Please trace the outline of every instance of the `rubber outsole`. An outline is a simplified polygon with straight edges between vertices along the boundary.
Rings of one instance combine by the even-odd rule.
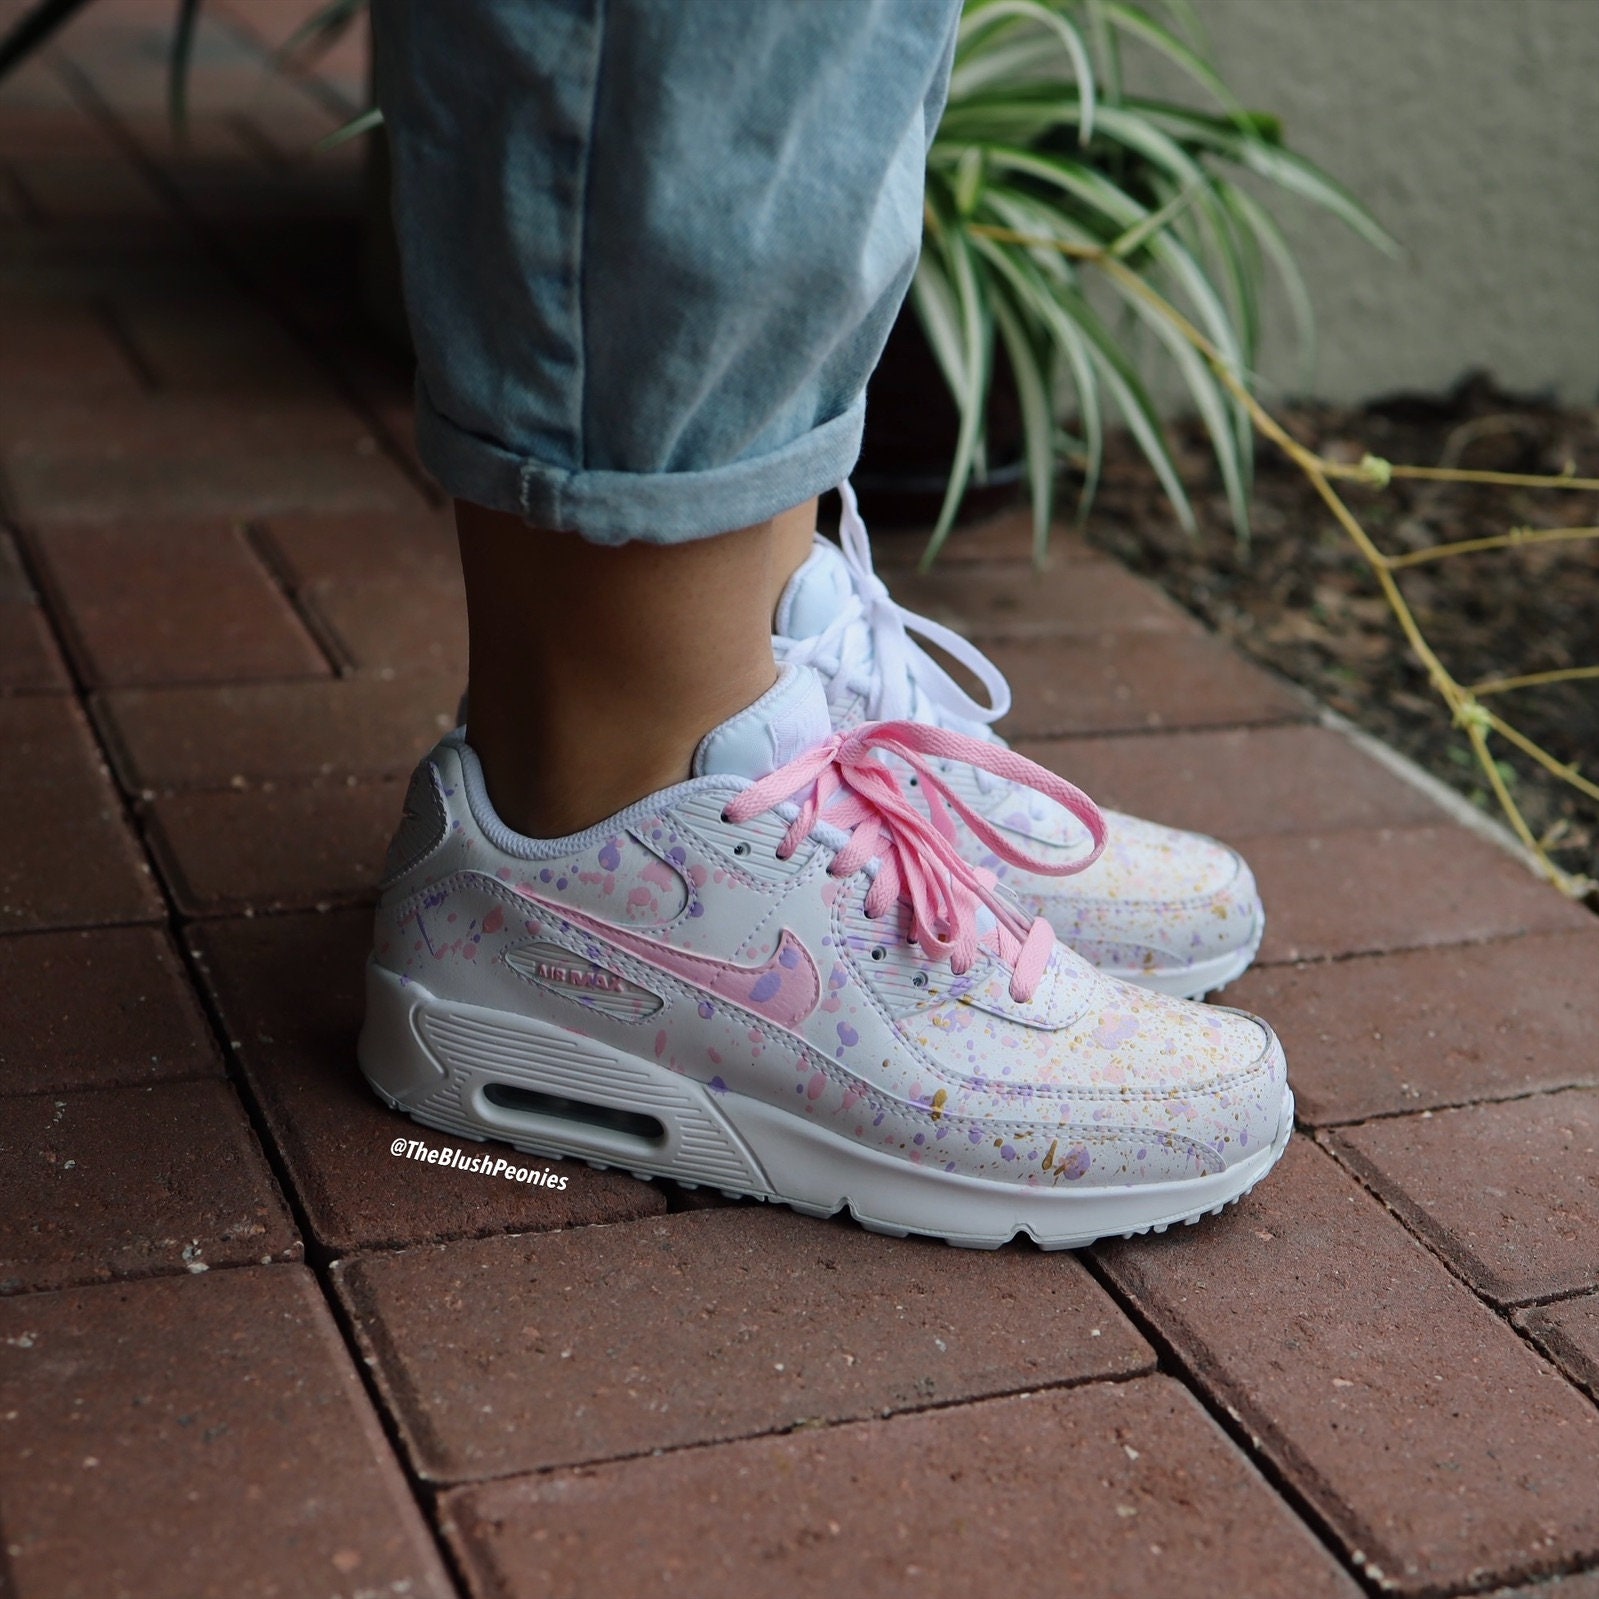
[[[846,1213],[867,1230],[888,1235],[938,1238],[957,1247],[993,1249],[1021,1235],[1045,1250],[1081,1248],[1103,1238],[1138,1236],[1196,1223],[1244,1197],[1276,1165],[1292,1133],[1294,1100],[1286,1087],[1272,1144],[1220,1171],[1165,1183],[1072,1187],[1013,1184],[930,1169],[875,1150],[745,1095],[716,1093],[660,1066],[531,1018],[442,1001],[378,967],[368,967],[368,1018],[360,1043],[361,1068],[379,1098],[425,1127],[478,1142],[491,1139],[542,1159],[581,1160],[591,1166],[777,1204],[820,1218]]]

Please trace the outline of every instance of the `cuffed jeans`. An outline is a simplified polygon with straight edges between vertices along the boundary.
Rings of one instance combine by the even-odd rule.
[[[408,312],[418,359],[418,438],[424,462],[451,495],[604,543],[684,541],[758,523],[841,481],[859,453],[866,385],[913,274],[920,242],[924,160],[945,96],[960,0],[373,0],[377,89],[392,148],[395,213]]]

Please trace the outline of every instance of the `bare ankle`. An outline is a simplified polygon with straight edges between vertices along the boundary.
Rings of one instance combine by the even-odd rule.
[[[779,521],[785,526],[786,561],[799,541],[793,528],[814,518],[813,507],[725,535],[673,545],[591,543],[572,533],[529,527],[510,515],[462,504],[457,510],[471,634],[470,739],[483,765],[490,798],[508,826],[531,836],[554,837],[578,831],[687,776],[697,744],[707,732],[757,699],[777,680],[770,633]]]

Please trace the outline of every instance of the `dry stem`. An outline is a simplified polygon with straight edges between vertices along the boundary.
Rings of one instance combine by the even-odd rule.
[[[1370,567],[1407,640],[1457,724],[1463,730],[1510,825],[1549,880],[1571,897],[1581,897],[1599,888],[1590,878],[1566,872],[1551,860],[1543,843],[1536,839],[1508,787],[1488,742],[1492,732],[1560,779],[1597,800],[1599,787],[1479,702],[1479,696],[1547,683],[1599,677],[1599,665],[1491,680],[1468,688],[1457,681],[1431,649],[1394,577],[1396,571],[1428,561],[1531,543],[1599,538],[1599,526],[1537,530],[1517,528],[1504,535],[1464,541],[1393,557],[1380,550],[1335,488],[1332,480],[1358,481],[1381,489],[1394,477],[1547,489],[1599,490],[1599,481],[1573,475],[1543,476],[1393,464],[1369,455],[1357,465],[1330,461],[1302,445],[1261,405],[1213,343],[1140,275],[1109,251],[983,224],[968,224],[970,231],[1000,242],[1052,250],[1097,266],[1159,313],[1204,357],[1222,384],[1247,411],[1257,431],[1277,445],[1303,472]]]

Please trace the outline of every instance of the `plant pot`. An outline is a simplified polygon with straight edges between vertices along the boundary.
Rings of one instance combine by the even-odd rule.
[[[959,434],[959,414],[909,299],[891,330],[881,361],[869,384],[864,446],[852,480],[869,527],[933,526],[941,510]],[[996,349],[987,413],[988,471],[982,478],[973,475],[956,522],[963,523],[983,518],[1011,505],[1021,496],[1026,481],[1024,431],[1014,381],[1003,349]]]

